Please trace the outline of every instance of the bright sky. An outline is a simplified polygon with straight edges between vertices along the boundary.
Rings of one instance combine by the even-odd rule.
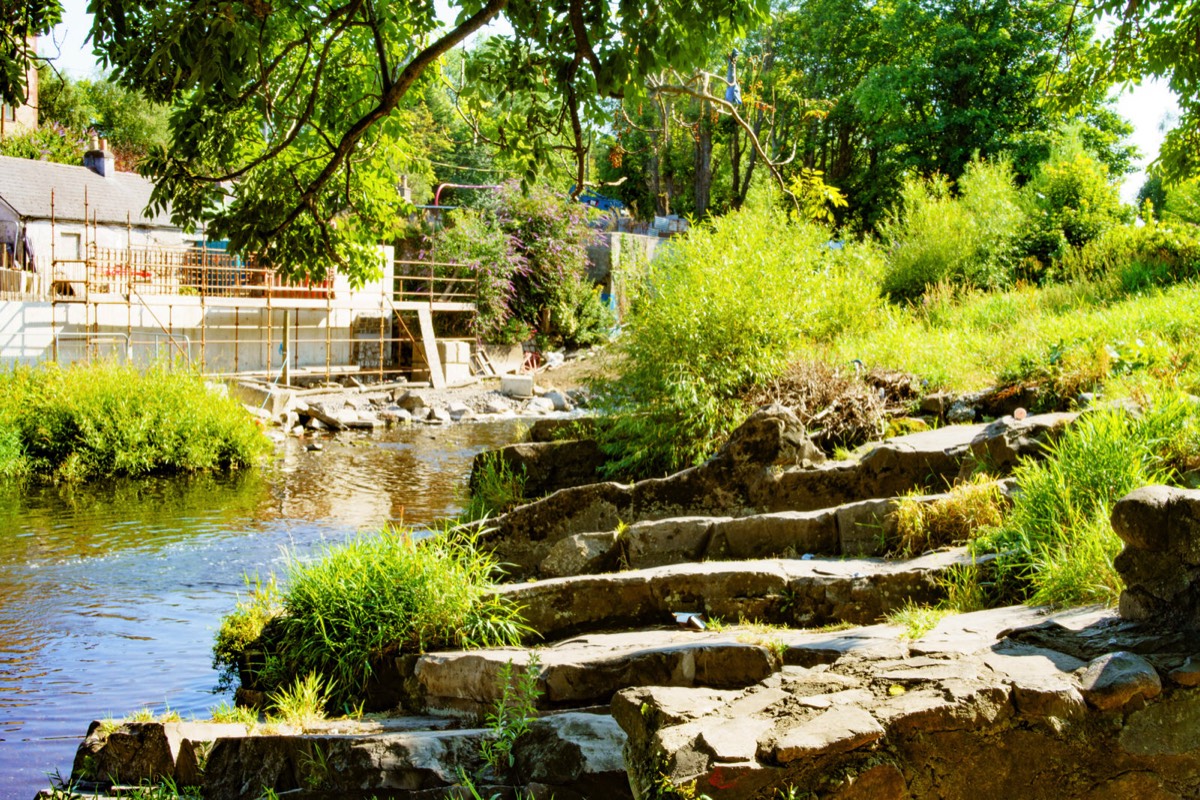
[[[1174,96],[1163,82],[1152,81],[1129,89],[1118,97],[1117,108],[1120,114],[1131,121],[1135,129],[1131,139],[1143,154],[1138,172],[1128,176],[1122,188],[1122,200],[1133,203],[1145,178],[1144,167],[1157,156],[1165,130],[1170,127],[1178,110]],[[43,55],[51,56],[58,55],[56,62],[59,68],[76,78],[94,77],[98,71],[90,46],[85,43],[91,24],[91,17],[86,11],[87,0],[63,0],[64,10],[63,21],[55,30],[52,36],[40,41],[39,49]],[[446,0],[438,0],[439,16],[445,18],[449,16]]]

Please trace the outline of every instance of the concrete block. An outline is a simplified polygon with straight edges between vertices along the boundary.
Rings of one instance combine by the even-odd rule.
[[[501,379],[501,385],[500,389],[502,393],[508,396],[513,397],[525,398],[532,397],[534,389],[534,376],[530,375],[504,375]]]

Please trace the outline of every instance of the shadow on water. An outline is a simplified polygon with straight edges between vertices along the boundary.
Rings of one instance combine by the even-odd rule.
[[[46,782],[46,772],[68,772],[75,748],[89,720],[146,707],[200,716],[224,698],[212,694],[217,677],[210,664],[210,647],[220,616],[230,609],[248,574],[266,574],[281,567],[285,548],[303,555],[319,545],[400,520],[419,525],[456,512],[472,457],[483,448],[514,440],[520,431],[517,423],[398,429],[378,436],[325,439],[323,452],[309,452],[295,439],[281,445],[274,467],[232,475],[107,482],[80,487],[0,488],[0,797],[31,798]]]

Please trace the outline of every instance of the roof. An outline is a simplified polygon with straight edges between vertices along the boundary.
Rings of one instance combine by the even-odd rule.
[[[84,221],[86,191],[88,222],[94,217],[97,222],[125,225],[127,220],[134,226],[177,228],[166,213],[147,215],[146,210],[154,184],[137,174],[120,172],[104,177],[84,167],[27,159],[0,156],[0,197],[23,218],[50,219],[52,191],[55,219],[63,221]]]

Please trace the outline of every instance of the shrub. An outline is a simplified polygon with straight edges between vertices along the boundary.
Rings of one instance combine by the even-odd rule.
[[[477,334],[488,341],[511,342],[533,330],[565,346],[581,346],[601,340],[613,322],[587,279],[587,248],[596,238],[588,223],[589,207],[537,185],[524,192],[515,181],[501,186],[493,208],[485,211],[461,210],[451,213],[448,226],[430,238],[430,255],[435,260],[462,264],[479,279]]]
[[[516,609],[491,592],[491,582],[498,569],[494,557],[477,549],[472,539],[446,531],[418,540],[409,529],[390,528],[375,536],[360,536],[342,544],[328,547],[313,560],[288,559],[286,586],[281,599],[282,611],[250,647],[264,651],[269,667],[261,677],[268,691],[286,686],[312,673],[328,688],[328,703],[335,707],[362,695],[375,663],[387,653],[418,652],[440,647],[498,646],[516,644],[526,631]],[[217,654],[218,664],[235,664],[246,654],[228,648]]]
[[[1061,258],[1070,247],[1079,248],[1094,240],[1107,230],[1131,219],[1131,214],[1121,203],[1117,184],[1112,181],[1105,165],[1087,153],[1076,140],[1070,140],[1055,150],[1047,161],[1041,165],[1023,192],[1030,223],[1023,245],[1024,252],[1033,259],[1032,278],[1044,278],[1048,267]]]
[[[950,182],[942,175],[926,180],[906,179],[901,190],[901,204],[883,224],[881,234],[891,249],[888,270],[883,280],[884,291],[894,298],[914,298],[935,284],[948,283],[957,286],[992,288],[1005,285],[1012,280],[1018,232],[1024,220],[1010,166],[1006,161],[986,162],[977,160],[968,164],[958,184],[958,197],[952,196]]]
[[[475,335],[488,342],[511,343],[522,341],[510,337],[520,330],[510,325],[515,288],[513,282],[516,276],[527,271],[526,262],[513,237],[503,231],[493,216],[471,209],[457,209],[449,214],[446,226],[431,238],[429,257],[436,262],[461,264],[477,281],[477,314],[473,322]]]
[[[608,468],[612,473],[635,477],[671,471],[705,459],[746,413],[737,397],[780,373],[801,340],[826,341],[842,331],[864,329],[880,306],[876,277],[880,268],[873,247],[850,244],[838,251],[827,247],[827,231],[812,224],[792,222],[770,206],[753,206],[693,228],[652,265],[621,339],[622,376],[595,386],[606,421],[597,429],[602,447],[612,459]]]
[[[198,372],[158,364],[143,372],[130,365],[101,362],[86,365],[21,367],[0,375],[0,459],[0,474],[10,477],[25,476],[57,480],[81,480],[105,476],[143,476],[148,474],[236,469],[254,464],[269,451],[269,441],[237,401],[211,388]]]

